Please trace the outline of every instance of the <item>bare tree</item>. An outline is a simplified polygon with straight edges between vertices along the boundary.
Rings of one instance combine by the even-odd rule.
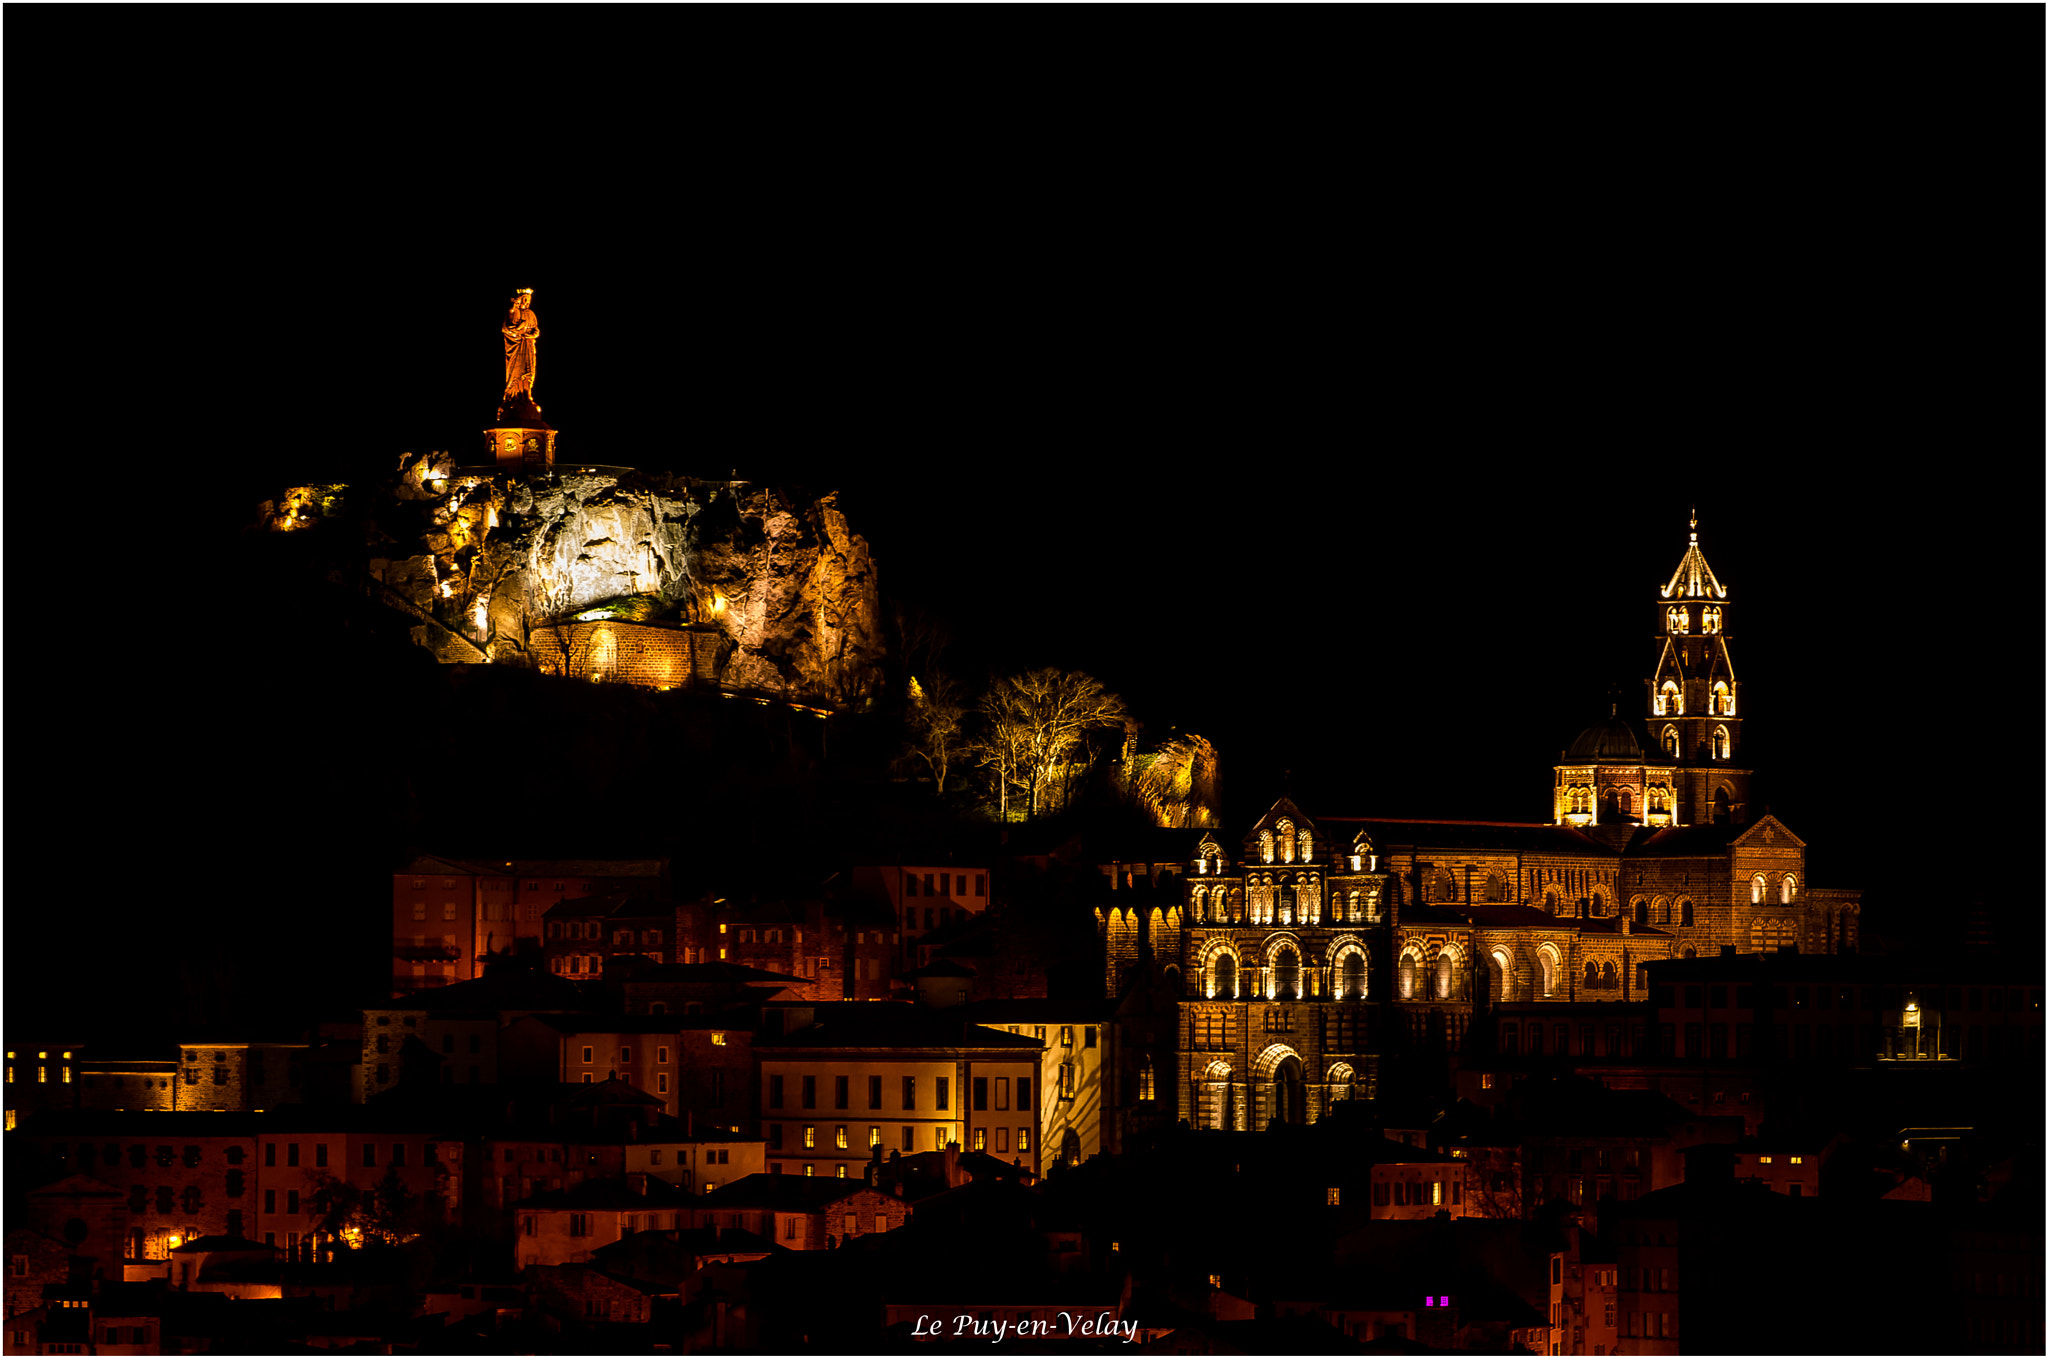
[[[1030,736],[1028,725],[1017,705],[999,694],[1000,682],[978,704],[979,728],[974,738],[964,748],[963,753],[988,772],[993,783],[1000,819],[1006,822],[1011,791],[1028,792],[1031,784],[1026,773],[1029,762]]]
[[[982,703],[982,711],[993,727],[1014,733],[1020,744],[1017,759],[1031,817],[1039,813],[1047,794],[1070,787],[1076,764],[1084,769],[1089,759],[1083,738],[1089,730],[1122,727],[1126,714],[1123,701],[1088,674],[1045,668],[998,680]]]
[[[906,743],[908,756],[922,764],[934,778],[938,794],[943,796],[951,764],[962,753],[963,739],[962,723],[966,711],[957,685],[944,673],[934,673],[929,688],[924,687],[913,677],[910,681],[910,702],[906,717]]]

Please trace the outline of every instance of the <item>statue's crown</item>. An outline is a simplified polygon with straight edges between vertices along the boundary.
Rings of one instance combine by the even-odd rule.
[[[534,291],[531,287],[515,288],[515,295],[532,295]]]

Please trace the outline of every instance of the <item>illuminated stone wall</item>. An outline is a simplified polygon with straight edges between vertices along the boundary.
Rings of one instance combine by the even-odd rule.
[[[661,689],[718,686],[721,670],[719,658],[723,635],[715,629],[677,629],[614,621],[570,623],[536,630],[529,646],[536,665],[542,672],[586,680],[623,683]]]

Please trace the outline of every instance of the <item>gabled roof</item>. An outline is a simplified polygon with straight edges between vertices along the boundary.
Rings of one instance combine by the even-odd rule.
[[[728,961],[654,964],[636,968],[626,982],[628,986],[639,984],[658,983],[742,984],[781,987],[802,982],[802,978]]]
[[[467,875],[474,876],[576,878],[659,877],[667,864],[663,859],[590,860],[586,859],[545,860],[472,860],[436,855],[421,855],[414,858],[398,875]]]
[[[1622,915],[1604,917],[1582,918],[1572,921],[1582,934],[1601,934],[1621,936]],[[1634,937],[1638,936],[1658,938],[1673,937],[1669,932],[1649,925],[1632,923],[1627,936]]]
[[[1753,839],[1759,843],[1768,843],[1781,833],[1795,847],[1802,849],[1806,848],[1805,842],[1797,837],[1773,815],[1765,814],[1735,836],[1731,843],[1738,845],[1748,845]]]
[[[29,1197],[71,1198],[80,1197],[97,1197],[122,1198],[121,1191],[106,1183],[87,1174],[76,1173],[31,1191]],[[38,1125],[45,1125],[43,1119],[38,1119]],[[124,1115],[116,1113],[116,1118]]]
[[[491,966],[482,977],[414,992],[402,1000],[384,1000],[364,1006],[368,1010],[422,1010],[440,1013],[453,1010],[492,1011],[508,1009],[541,1010],[577,1010],[586,1006],[582,991],[574,982],[547,972],[516,967]]]
[[[754,1049],[766,1057],[781,1048],[869,1048],[1012,1049],[1035,1052],[1043,1047],[1038,1039],[986,1028],[960,1014],[957,1009],[933,1010],[902,1002],[868,1002],[821,1009],[816,1023],[779,1038],[756,1037]]]
[[[1113,1017],[1116,1007],[1115,1001],[1101,998],[1084,998],[1076,1000],[1037,998],[1000,998],[974,1001],[956,1008],[955,1012],[983,1024],[1019,1023],[1058,1024],[1101,1022]]]
[[[1716,857],[1725,855],[1728,846],[1738,833],[1737,827],[1715,824],[1700,824],[1683,826],[1639,829],[1632,837],[1625,850],[1628,857]]]
[[[1278,798],[1263,816],[1248,829],[1243,839],[1246,845],[1254,843],[1260,830],[1276,823],[1282,818],[1289,819],[1297,830],[1307,827],[1318,841],[1322,838],[1315,823],[1306,816],[1288,796]]]
[[[900,973],[901,979],[973,979],[977,973],[972,969],[960,963],[941,957],[926,966]]]
[[[518,1208],[536,1210],[585,1210],[633,1212],[694,1206],[700,1202],[696,1197],[650,1174],[644,1178],[645,1192],[624,1178],[608,1178],[588,1181],[567,1188],[539,1193],[516,1204]]]
[[[1671,578],[1660,591],[1660,597],[1665,599],[1685,598],[1724,599],[1727,594],[1726,586],[1719,585],[1698,546],[1695,517],[1687,551]]]
[[[1547,823],[1393,819],[1395,818],[1324,817],[1332,833],[1368,829],[1383,854],[1397,848],[1416,852],[1443,849],[1566,854],[1581,857],[1617,857],[1617,850],[1570,826]]]
[[[882,1192],[858,1178],[840,1179],[756,1173],[724,1185],[692,1202],[706,1209],[746,1208],[806,1212],[817,1210],[864,1190]]]
[[[672,919],[679,903],[668,897],[654,893],[628,891],[569,898],[551,904],[543,913],[543,918],[596,917],[610,918],[621,917],[656,917]]]

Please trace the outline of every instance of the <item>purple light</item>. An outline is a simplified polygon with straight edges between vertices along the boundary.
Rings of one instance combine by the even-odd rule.
[[[1425,1303],[1426,1307],[1432,1307],[1435,1305],[1435,1301],[1434,1297],[1425,1297]]]
[[[1448,1296],[1441,1296],[1438,1300],[1438,1305],[1444,1307],[1448,1306]]]

